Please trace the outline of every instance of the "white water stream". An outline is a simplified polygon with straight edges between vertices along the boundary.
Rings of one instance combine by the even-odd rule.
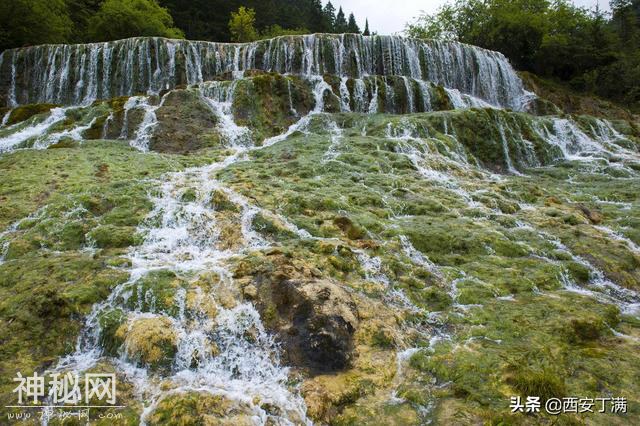
[[[145,422],[163,399],[177,393],[195,391],[221,395],[242,407],[248,407],[255,424],[308,424],[304,402],[288,383],[290,371],[279,363],[279,349],[262,324],[253,304],[240,300],[228,263],[233,257],[269,247],[269,243],[251,228],[251,220],[260,209],[251,205],[242,197],[223,187],[215,178],[217,172],[243,159],[250,150],[259,149],[249,145],[250,135],[248,129],[235,125],[231,113],[231,104],[235,85],[211,83],[204,92],[203,98],[220,120],[220,130],[231,153],[220,162],[167,175],[152,198],[154,209],[139,230],[145,235],[144,243],[130,251],[132,267],[130,280],[117,287],[106,301],[95,306],[87,321],[75,353],[61,360],[57,368],[61,370],[86,370],[102,359],[100,316],[111,309],[123,309],[130,325],[141,319],[163,317],[169,321],[177,337],[177,352],[169,375],[161,378],[129,358],[126,348],[121,348],[119,357],[114,360],[120,371],[133,383],[145,406],[141,421]],[[160,270],[173,272],[189,281],[190,288],[178,290],[174,304],[180,308],[177,315],[130,308],[126,303],[145,275]],[[211,197],[215,189],[224,190],[241,209],[241,240],[232,248],[220,248],[218,214],[212,206]],[[219,305],[213,296],[197,286],[197,280],[203,273],[217,276],[214,292],[224,292],[236,295],[232,306]],[[196,300],[191,302],[200,308],[215,302],[218,313],[213,320],[202,308],[186,314],[186,291],[192,291]],[[305,117],[287,134],[303,127],[310,117]],[[270,413],[263,407],[278,407],[277,414]],[[318,84],[318,99],[322,99],[323,84]],[[262,146],[267,146],[282,139],[273,138]],[[186,193],[193,193],[193,198],[185,199]],[[166,382],[161,387],[160,378]],[[167,390],[166,380],[171,383]]]

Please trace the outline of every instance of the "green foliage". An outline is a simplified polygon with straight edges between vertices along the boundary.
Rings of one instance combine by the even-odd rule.
[[[322,15],[324,20],[324,24],[328,32],[331,32],[335,28],[336,12],[335,8],[330,1],[323,7]]]
[[[360,30],[356,22],[355,17],[353,13],[349,14],[349,18],[347,26],[347,31],[345,32],[352,33],[356,33],[356,34],[360,33]]]
[[[172,38],[183,38],[184,34],[177,28],[173,27],[173,19],[167,10],[159,6],[155,0],[106,0],[101,6],[97,14],[92,17],[89,22],[89,39],[96,41],[103,41],[140,36],[160,36]]]
[[[266,37],[277,24],[285,32],[281,35],[298,34],[303,28],[309,33],[335,33],[339,32],[335,25],[336,19],[336,8],[329,2],[323,7],[321,0],[273,0],[269,1],[259,0],[160,0],[161,5],[169,9],[178,27],[183,28],[188,39],[220,41],[229,41],[233,39],[228,25],[231,13],[236,12],[241,6],[255,11],[255,26],[260,38]]]
[[[339,33],[343,33],[348,32],[348,24],[343,11],[342,7],[340,7],[337,14],[335,19],[334,32]]]
[[[7,48],[47,43],[64,43],[70,38],[72,25],[67,6],[64,0],[5,0],[0,2],[0,51]]]
[[[336,8],[329,2],[323,7],[321,0],[301,0],[294,2],[287,0],[273,0],[268,2],[258,0],[30,0],[0,1],[0,50],[31,45],[50,43],[83,43],[97,41],[105,41],[138,36],[162,36],[172,38],[188,38],[193,40],[230,41],[249,41],[285,35],[296,35],[314,33],[326,33],[359,32],[356,17],[350,14],[348,22],[342,9],[336,17]],[[253,18],[244,23],[250,10],[254,11]],[[245,15],[238,15],[239,8],[244,8]],[[234,29],[229,25],[233,21]]]
[[[244,7],[240,7],[237,12],[231,13],[231,17],[229,21],[229,29],[232,41],[239,42],[248,42],[256,40],[258,37],[255,27],[255,9],[248,9]]]
[[[96,14],[104,0],[66,0],[71,20],[73,21],[73,28],[70,40],[70,42],[79,43],[86,41],[86,36],[90,27],[89,26],[89,22],[92,16]]]
[[[640,0],[621,0],[612,2],[613,13],[610,18],[597,9],[591,10],[577,7],[565,0],[457,0],[443,6],[434,14],[424,14],[407,26],[406,32],[410,37],[455,40],[499,51],[506,55],[516,68],[567,82],[575,89],[592,92],[638,108],[640,100],[640,91],[637,84],[640,78],[640,6]]]

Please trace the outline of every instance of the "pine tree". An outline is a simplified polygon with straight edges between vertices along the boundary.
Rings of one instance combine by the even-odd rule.
[[[348,24],[347,25],[346,32],[351,33],[359,34],[360,30],[356,22],[355,17],[353,13],[352,12],[349,16]]]
[[[335,8],[329,0],[323,9],[323,18],[327,32],[332,33],[336,32],[335,22],[336,18],[336,12]]]
[[[326,22],[324,16],[321,0],[311,0],[308,20],[310,25],[307,27],[313,32],[329,32],[329,28],[327,28]]]
[[[369,28],[368,19],[366,19],[365,25],[365,29],[363,33],[364,36],[371,36]]]
[[[334,31],[337,33],[342,33],[347,32],[348,26],[342,7],[340,7],[335,20]]]

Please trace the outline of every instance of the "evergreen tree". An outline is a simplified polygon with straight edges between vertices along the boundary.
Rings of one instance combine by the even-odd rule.
[[[248,9],[243,6],[238,9],[238,12],[231,13],[231,17],[229,23],[229,28],[232,37],[232,41],[239,42],[248,42],[256,40],[258,38],[255,26],[256,15],[254,9]]]
[[[319,0],[311,0],[309,16],[309,23],[311,24],[308,28],[313,32],[329,32],[330,28],[327,27],[326,22],[324,18],[324,14],[321,1]]]
[[[366,19],[365,25],[365,29],[363,33],[364,36],[371,36],[369,28],[368,19]]]
[[[230,35],[228,27],[228,22],[232,11],[236,10],[240,6],[238,1],[198,0],[159,0],[160,4],[169,10],[175,21],[176,26],[184,30],[187,39],[226,41],[230,41]]]
[[[353,13],[349,14],[349,18],[347,26],[347,31],[345,32],[359,34],[360,30],[356,22],[355,17]]]
[[[348,28],[348,24],[346,20],[345,15],[342,9],[342,7],[340,7],[335,19],[334,31],[337,33],[343,33],[347,32]]]
[[[330,33],[336,32],[336,12],[335,8],[329,0],[323,9],[323,19],[325,23],[326,31]]]

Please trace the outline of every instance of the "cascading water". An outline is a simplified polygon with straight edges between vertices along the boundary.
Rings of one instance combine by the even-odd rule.
[[[10,50],[4,53],[4,59],[0,65],[0,89],[8,93],[7,106],[44,102],[69,105],[90,104],[93,100],[141,94],[155,94],[178,85],[200,83],[220,74],[246,71],[253,68],[285,74],[317,75],[332,74],[342,77],[361,78],[367,76],[400,76],[429,81],[483,100],[490,104],[519,110],[523,108],[522,99],[526,94],[520,80],[502,54],[458,43],[410,40],[395,36],[319,35],[291,36],[245,44],[230,44],[147,38],[136,38],[113,42],[70,46],[66,45],[49,45]],[[478,73],[469,73],[468,69],[477,69]]]
[[[31,139],[41,139],[43,134],[45,133],[56,124],[64,120],[67,108],[54,108],[46,119],[40,122],[34,123],[25,126],[23,123],[14,124],[16,131],[11,133],[4,137],[0,137],[0,153],[12,150],[19,145]],[[8,128],[7,130],[12,130],[12,128]]]
[[[220,247],[217,214],[211,203],[212,192],[222,187],[215,177],[216,172],[242,159],[245,153],[250,150],[248,129],[236,126],[230,113],[234,84],[212,83],[203,90],[203,95],[211,109],[220,118],[220,128],[232,153],[220,162],[169,175],[153,198],[154,209],[139,231],[146,236],[142,245],[130,251],[132,268],[130,280],[116,288],[106,301],[96,306],[86,322],[85,330],[79,339],[76,352],[60,362],[57,369],[87,370],[106,355],[101,344],[105,331],[99,322],[104,314],[116,309],[124,313],[130,330],[139,321],[162,319],[176,336],[176,352],[168,375],[163,376],[164,384],[159,386],[157,374],[140,366],[130,354],[126,343],[119,350],[119,355],[114,361],[122,373],[137,386],[137,391],[147,400],[140,422],[145,423],[163,399],[172,395],[194,391],[222,396],[247,409],[255,423],[307,424],[304,402],[287,385],[288,369],[279,365],[278,349],[272,337],[266,331],[254,306],[248,302],[236,301],[222,305],[214,301],[214,297],[200,288],[197,283],[202,274],[213,274],[217,281],[211,293],[226,291],[232,294],[237,292],[228,264],[229,260],[250,250],[267,248],[269,244],[251,229],[251,219],[259,210],[234,194],[229,198],[242,208],[242,240],[232,249]],[[159,271],[170,271],[189,281],[189,287],[177,289],[174,304],[180,309],[171,314],[155,307],[155,295],[146,292],[134,307],[129,304],[132,295],[143,290],[141,282]],[[207,307],[213,304],[217,313],[214,318],[207,314]],[[278,407],[277,414],[268,413],[264,406]],[[185,192],[195,193],[195,200],[185,200]],[[186,307],[187,290],[190,294],[189,308]],[[167,391],[167,379],[172,383]],[[148,306],[140,300],[151,301]]]
[[[218,162],[166,175],[150,196],[154,209],[139,229],[145,242],[129,250],[131,276],[89,314],[75,353],[61,360],[57,369],[85,371],[104,359],[112,363],[133,385],[144,406],[141,422],[149,421],[164,399],[187,392],[202,392],[226,398],[258,424],[308,424],[305,404],[280,361],[278,344],[264,326],[254,305],[242,299],[232,274],[231,262],[252,252],[272,248],[273,243],[252,227],[258,214],[272,216],[301,239],[350,245],[343,240],[317,237],[253,203],[251,199],[225,187],[215,176],[226,168],[248,158],[251,151],[271,146],[297,134],[315,133],[316,125],[325,128],[329,143],[317,166],[346,165],[341,155],[351,135],[343,122],[350,119],[365,120],[359,135],[382,140],[437,194],[449,199],[452,213],[463,217],[467,210],[484,215],[475,220],[505,216],[499,209],[478,203],[477,181],[496,181],[503,179],[483,169],[471,150],[477,141],[462,143],[465,132],[456,116],[479,111],[431,113],[437,109],[480,109],[492,130],[500,171],[524,180],[523,170],[561,159],[593,162],[611,158],[637,161],[637,153],[607,120],[595,120],[585,123],[576,118],[530,117],[525,124],[501,109],[525,110],[523,100],[529,96],[503,55],[463,44],[409,40],[398,37],[342,35],[289,36],[247,44],[228,44],[145,38],[76,46],[44,46],[6,51],[0,62],[0,80],[7,104],[12,107],[33,102],[49,102],[76,107],[55,108],[21,123],[10,125],[11,111],[5,113],[0,130],[0,153],[25,147],[46,148],[64,138],[82,141],[84,133],[96,125],[97,119],[88,114],[71,128],[59,127],[72,111],[94,108],[93,101],[126,95],[122,111],[102,105],[102,138],[115,135],[140,151],[147,152],[158,129],[166,91],[184,84],[216,119],[215,129],[226,151]],[[282,102],[291,121],[256,148],[253,129],[236,123],[235,93],[241,82],[253,85],[251,69],[287,74]],[[114,353],[106,349],[103,316],[115,311],[123,313],[125,334],[132,334],[140,324],[161,323],[175,338],[175,350],[165,371],[156,371],[139,361],[132,340],[126,338]],[[640,296],[606,278],[603,272],[549,235],[541,233],[537,236],[589,270],[588,289],[561,277],[564,287],[619,306],[624,313],[637,315]],[[382,300],[396,310],[425,314],[396,283],[379,256],[360,246],[351,247],[365,280],[382,288]],[[406,235],[397,236],[398,260],[426,270],[442,283],[457,315],[469,307],[459,303],[458,285],[465,280],[485,284],[458,268],[438,266],[414,247]],[[404,325],[432,347],[437,341],[450,338],[437,312],[430,312],[425,323]],[[163,308],[157,296],[143,286],[158,274],[171,274],[180,282],[171,300],[172,309]],[[212,206],[212,193],[222,192],[238,210],[232,221],[238,238],[224,242],[221,229],[227,218]],[[358,114],[425,113],[433,127],[417,125],[416,114],[382,123]],[[397,388],[409,356],[419,351],[403,340],[397,347],[398,378],[392,383]],[[639,248],[631,240],[604,226],[595,228],[637,253]],[[4,259],[15,224],[0,234],[0,264]],[[527,139],[544,142],[551,152],[546,160],[539,155],[538,146]],[[299,100],[306,97],[314,102],[297,110]],[[399,222],[407,217],[394,213],[390,220]],[[298,85],[306,85],[308,91],[300,96]],[[491,256],[496,252],[487,245],[483,246]],[[353,114],[322,114],[327,111]],[[368,125],[376,135],[367,135]]]

